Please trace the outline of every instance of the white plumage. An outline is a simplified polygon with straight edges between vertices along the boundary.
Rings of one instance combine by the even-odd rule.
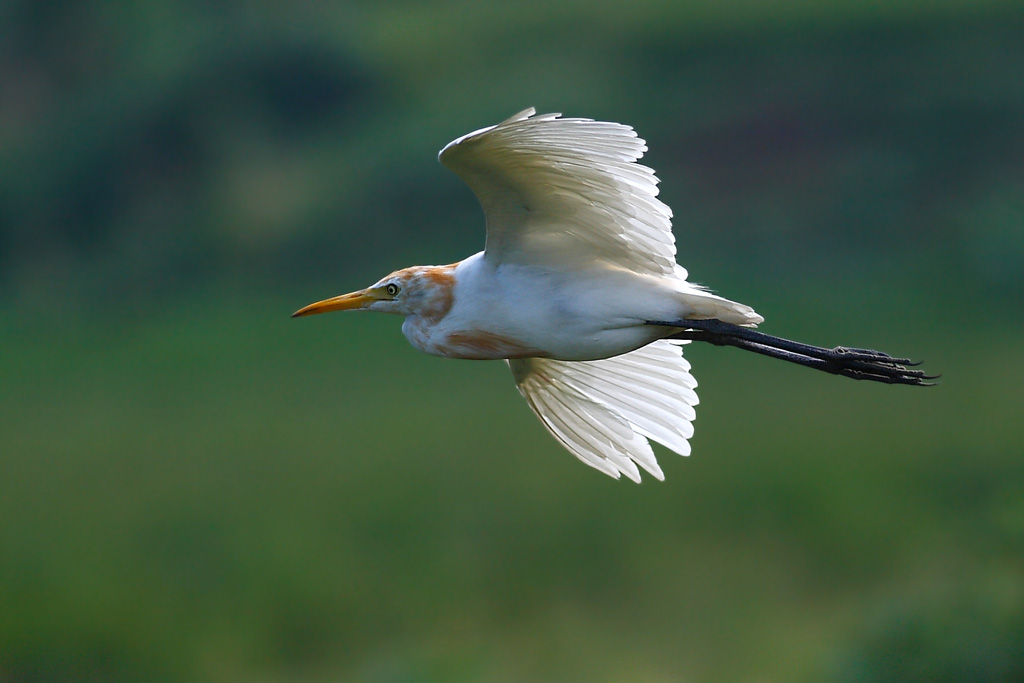
[[[671,208],[659,200],[655,171],[636,162],[648,149],[630,126],[548,114],[535,117],[532,107],[497,125],[457,138],[439,153],[440,162],[458,174],[475,192],[486,214],[487,236],[484,258],[489,264],[541,267],[569,277],[549,288],[551,295],[534,299],[537,308],[574,310],[572,317],[599,321],[603,329],[581,336],[579,324],[571,326],[572,339],[579,347],[581,337],[626,338],[612,348],[560,350],[564,360],[530,358],[509,360],[519,390],[550,433],[581,461],[617,478],[621,474],[639,482],[638,465],[660,480],[664,477],[647,439],[653,439],[680,454],[689,455],[697,385],[682,354],[681,342],[656,341],[666,330],[644,326],[644,320],[678,320],[694,313],[750,325],[762,320],[748,307],[716,297],[685,282],[686,271],[676,263]],[[558,331],[557,321],[513,331],[517,339],[537,337],[537,330]],[[618,297],[594,283],[611,284],[621,277]],[[530,343],[545,349],[559,344],[551,338]],[[577,361],[580,357],[599,356],[605,360]],[[600,292],[601,301],[590,302],[592,292]],[[500,290],[521,292],[527,285]],[[622,327],[608,331],[611,320]]]

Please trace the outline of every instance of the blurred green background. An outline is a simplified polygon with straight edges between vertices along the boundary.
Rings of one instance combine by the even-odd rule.
[[[1024,681],[1024,355],[1024,11],[1020,3],[971,0],[647,2],[89,2],[9,0],[0,4],[0,681],[371,681]],[[616,482],[576,462],[545,433],[517,394],[504,364],[445,361],[409,348],[394,317],[359,315],[288,319],[304,303],[367,285],[395,267],[455,261],[482,247],[482,216],[470,192],[434,158],[443,143],[529,107],[630,123],[648,140],[690,276],[758,309],[768,332],[821,344],[866,346],[921,358],[944,379],[934,389],[866,385],[715,347],[688,349],[702,392],[691,459],[658,450],[668,481]]]

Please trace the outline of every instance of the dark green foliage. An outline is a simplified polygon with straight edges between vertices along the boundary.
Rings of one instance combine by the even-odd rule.
[[[1024,676],[1024,430],[1020,417],[1024,291],[1024,21],[1016,4],[992,2],[560,3],[79,3],[18,1],[0,5],[0,681],[794,681],[1014,681]],[[815,343],[865,346],[921,358],[944,379],[932,390],[866,385],[711,346],[687,350],[701,387],[692,458],[658,452],[668,481],[614,482],[574,461],[535,423],[502,364],[446,361],[417,354],[402,340],[397,320],[370,316],[287,317],[305,302],[365,285],[394,266],[455,261],[482,246],[481,218],[469,192],[433,158],[445,141],[529,106],[632,123],[646,139],[677,221],[681,260],[696,279],[757,308],[771,333]]]

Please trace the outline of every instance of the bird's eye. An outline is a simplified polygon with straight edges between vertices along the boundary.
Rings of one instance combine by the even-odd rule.
[[[395,283],[390,283],[385,286],[385,291],[389,296],[394,297],[399,293],[400,289]]]

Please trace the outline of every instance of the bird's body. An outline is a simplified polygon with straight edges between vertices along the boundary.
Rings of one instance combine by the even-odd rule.
[[[641,274],[603,263],[594,263],[572,270],[561,270],[543,265],[493,264],[481,252],[450,266],[416,267],[395,273],[384,279],[404,279],[403,291],[420,290],[423,304],[409,311],[402,330],[412,345],[425,353],[453,358],[474,359],[499,359],[541,357],[567,361],[594,360],[627,353],[668,335],[665,327],[647,324],[652,320],[679,320],[695,316],[712,317],[749,325],[760,319],[749,308],[711,295],[687,283],[682,277]]]
[[[748,306],[727,300],[687,281],[687,272],[676,263],[670,209],[657,198],[657,180],[652,170],[636,163],[647,147],[627,125],[549,115],[535,116],[531,108],[497,125],[458,138],[441,150],[440,161],[461,176],[477,195],[488,219],[486,250],[451,265],[410,267],[390,274],[367,289],[312,304],[298,311],[295,316],[338,310],[374,310],[406,316],[402,330],[414,348],[449,358],[507,360],[521,393],[549,431],[578,458],[607,474],[639,480],[638,466],[663,479],[647,439],[653,439],[686,456],[698,396],[681,347],[691,339],[736,346],[839,374],[878,381],[921,384],[925,375],[880,352],[812,347],[765,335],[751,329],[764,320]]]

